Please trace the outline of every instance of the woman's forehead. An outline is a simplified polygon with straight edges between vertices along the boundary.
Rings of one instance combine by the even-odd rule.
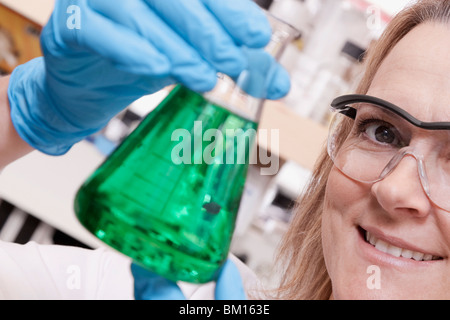
[[[450,26],[445,24],[424,23],[411,31],[395,46],[380,66],[369,89],[368,94],[386,100],[399,106],[418,119],[428,122],[450,121],[450,41],[443,41],[443,39],[450,39]]]

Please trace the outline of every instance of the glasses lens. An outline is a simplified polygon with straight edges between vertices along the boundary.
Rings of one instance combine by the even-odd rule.
[[[385,108],[369,103],[356,103],[347,105],[345,109],[334,109],[335,114],[330,126],[328,142],[328,152],[334,164],[339,170],[352,179],[363,182],[372,183],[383,178],[388,173],[393,170],[405,155],[414,155],[418,163],[418,174],[424,190],[434,204],[450,213],[450,130],[427,130],[416,127],[401,117]],[[412,140],[413,135],[419,136],[430,143],[420,143],[424,149],[418,154],[418,148]],[[424,166],[419,159],[424,159]]]
[[[446,153],[440,152],[441,153],[436,153],[434,157],[430,156],[425,159],[426,171],[429,183],[429,189],[430,199],[438,206],[445,210],[450,212],[450,153],[449,146],[446,146],[444,150],[447,149]]]
[[[336,167],[346,175],[353,179],[363,182],[373,182],[381,178],[383,171],[394,156],[403,148],[409,144],[410,134],[409,124],[402,118],[392,112],[375,105],[366,103],[347,105],[347,111],[336,110],[336,113],[331,124],[328,143],[328,152]],[[345,114],[354,114],[354,112],[347,112],[352,109],[356,110],[356,115],[355,120]]]
[[[433,203],[442,209],[450,212],[450,130],[428,130],[417,127],[395,113],[383,107],[368,103],[356,103],[346,105],[345,109],[336,108],[334,117],[331,123],[328,140],[328,152],[335,166],[343,173],[354,180],[368,183],[372,183],[382,179],[398,165],[405,155],[411,155],[416,159],[418,168],[418,177],[422,184],[423,189]],[[420,143],[414,142],[416,135]]]

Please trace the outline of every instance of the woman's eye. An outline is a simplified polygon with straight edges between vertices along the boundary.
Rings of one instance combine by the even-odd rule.
[[[396,146],[400,145],[400,140],[397,135],[395,131],[395,129],[386,125],[374,124],[370,124],[372,125],[368,125],[365,129],[365,132],[370,139],[379,143],[392,145]]]

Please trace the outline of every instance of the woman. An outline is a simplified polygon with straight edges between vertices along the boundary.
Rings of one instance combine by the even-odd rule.
[[[335,129],[328,147],[318,160],[311,183],[298,204],[295,216],[281,246],[279,264],[284,273],[276,297],[283,299],[446,299],[450,298],[449,262],[450,250],[450,216],[445,193],[450,182],[446,180],[449,134],[444,130],[426,130],[415,126],[397,115],[387,114],[361,100],[363,96],[356,100],[354,120],[347,116]],[[381,38],[369,51],[366,57],[366,71],[356,93],[378,97],[394,104],[422,122],[450,121],[449,92],[450,58],[450,25],[450,1],[422,0],[399,13],[388,26]],[[423,155],[426,178],[418,170]],[[400,155],[402,147],[409,152]],[[398,156],[388,165],[392,155]],[[384,165],[390,166],[383,172]]]

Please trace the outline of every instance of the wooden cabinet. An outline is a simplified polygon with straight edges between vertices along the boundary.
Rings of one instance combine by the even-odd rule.
[[[0,4],[0,72],[7,74],[11,72],[15,67],[41,55],[39,40],[39,37],[42,27],[38,24],[34,22],[2,4]]]
[[[40,47],[39,36],[41,31],[51,14],[55,0],[0,0],[0,72],[6,74],[10,73],[15,67],[28,61],[34,58],[42,55]]]

